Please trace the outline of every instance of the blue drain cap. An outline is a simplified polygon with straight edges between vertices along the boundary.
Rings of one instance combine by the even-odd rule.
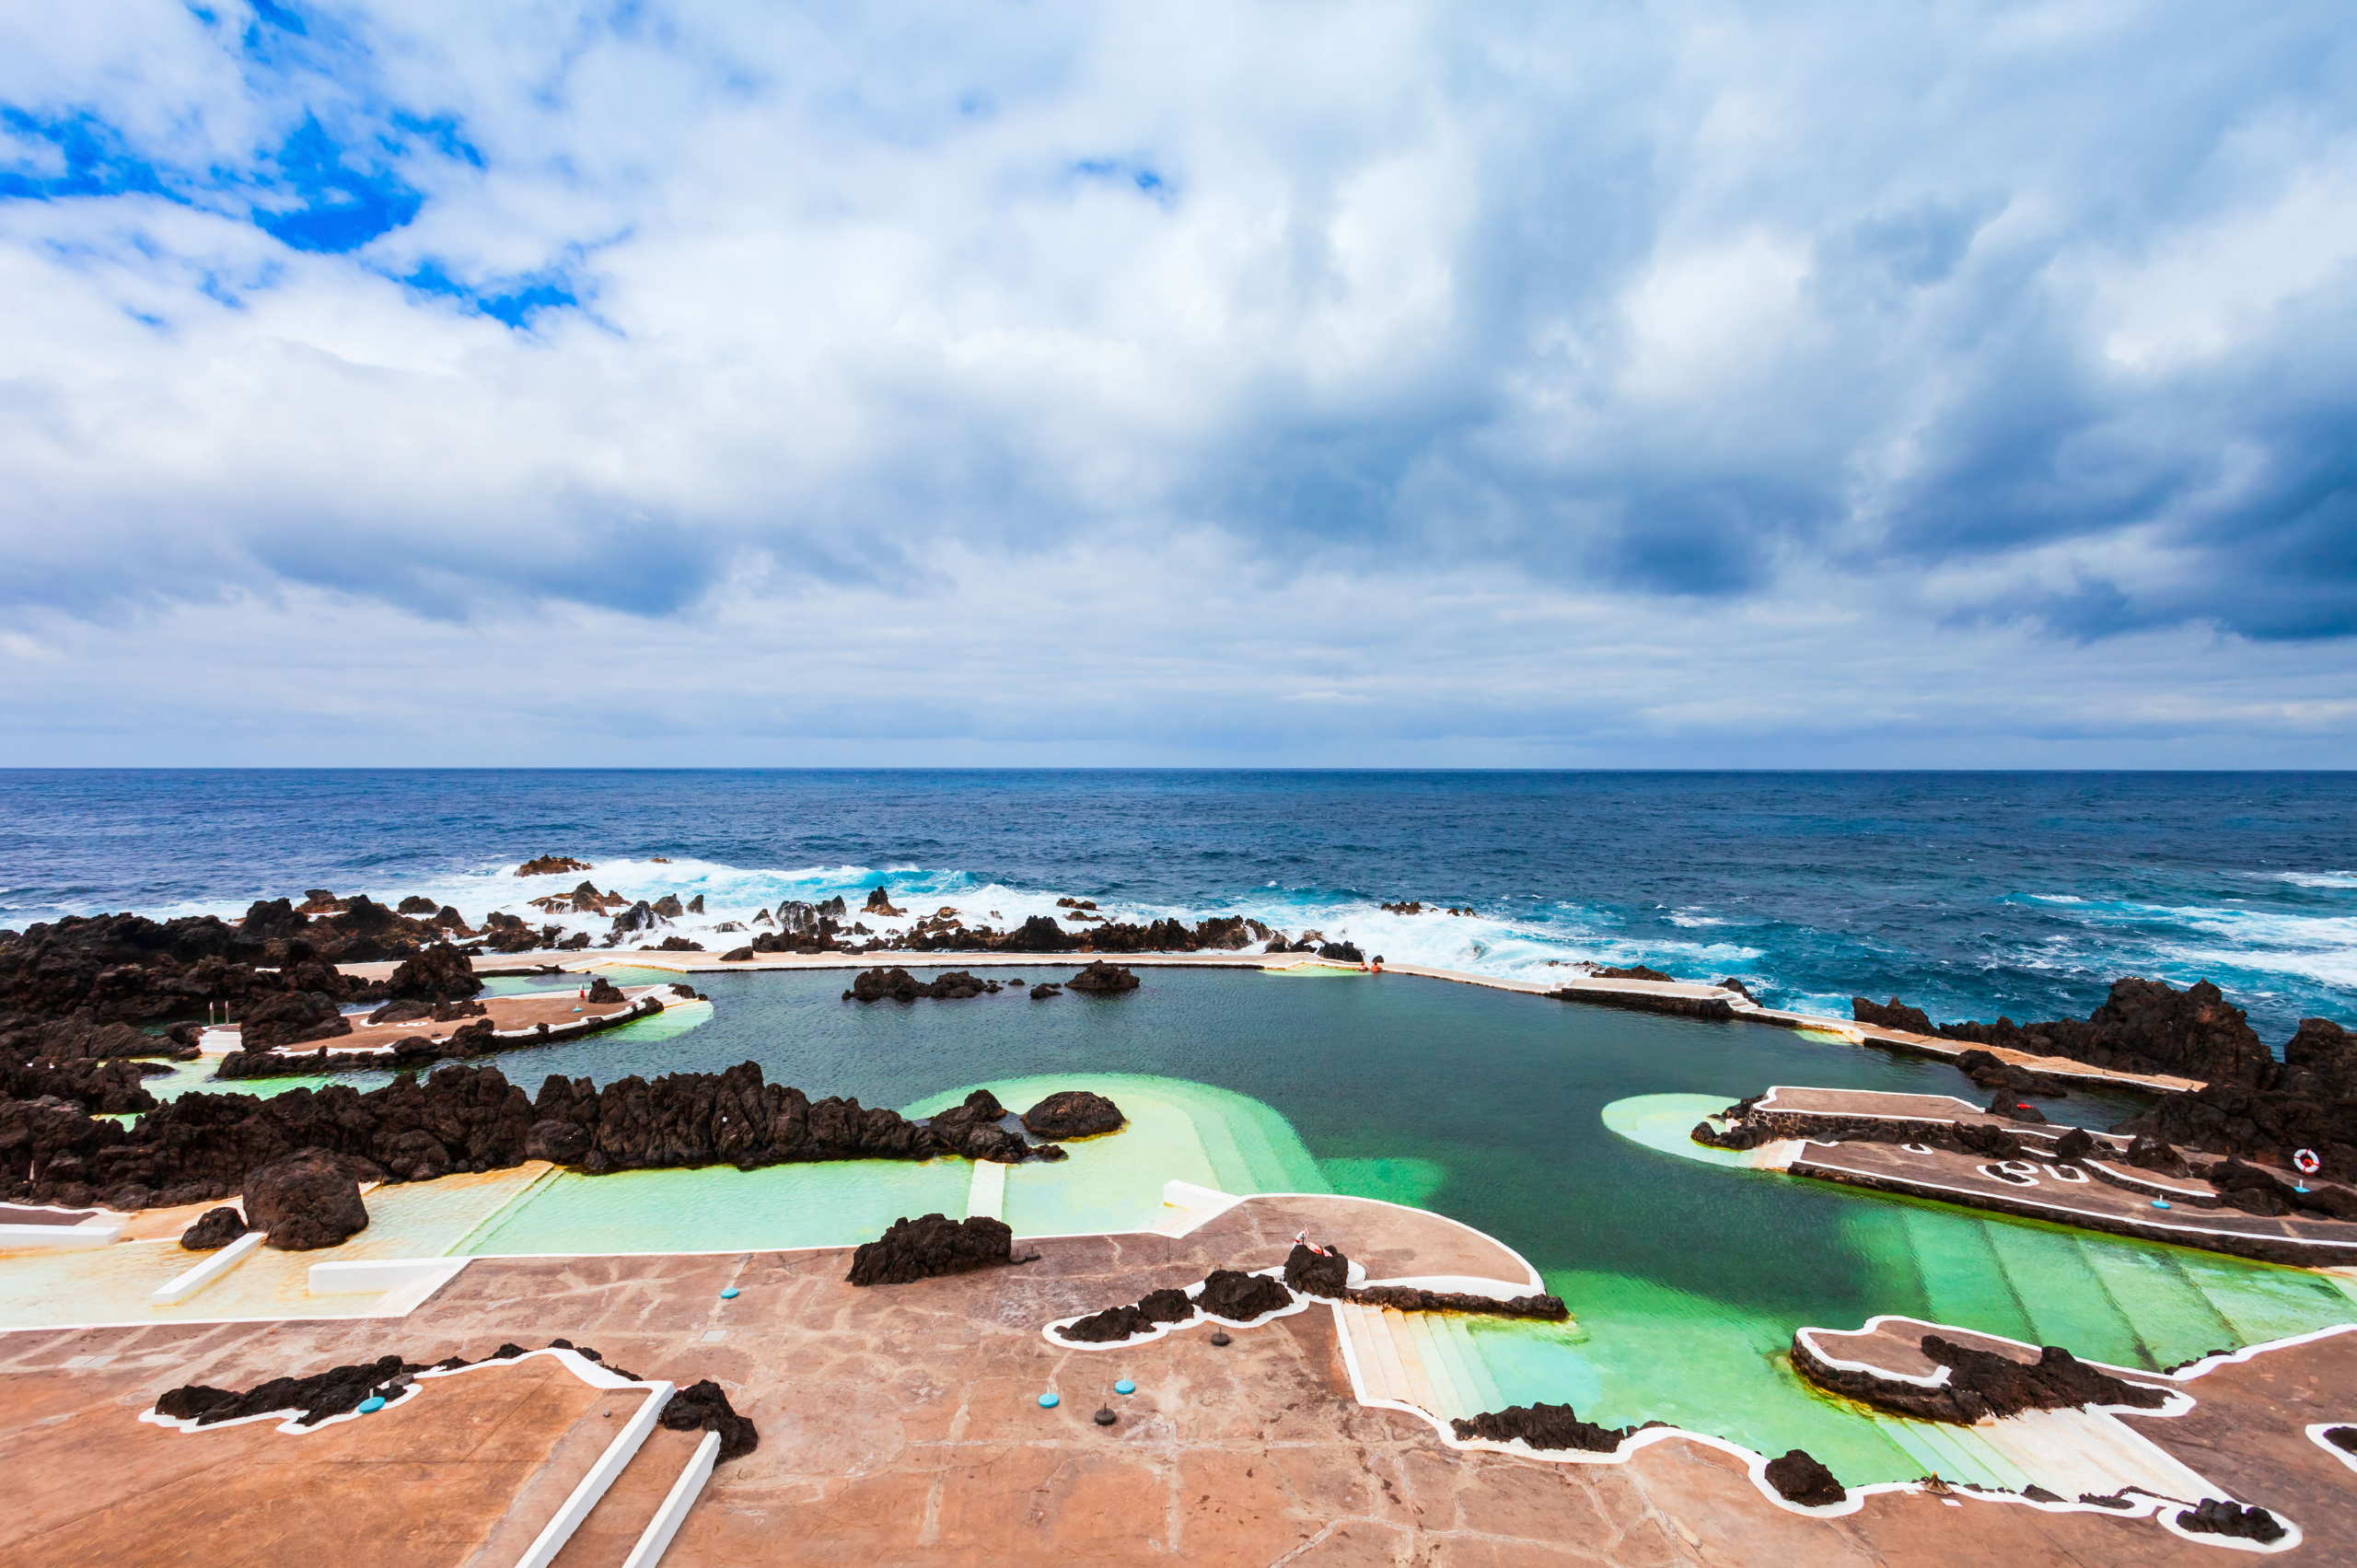
[[[2166,1200],[2156,1197],[2153,1202],[2153,1206],[2157,1209],[2166,1210],[2172,1207]]]
[[[1114,1391],[1120,1395],[1130,1395],[1135,1391],[1135,1385],[1132,1380],[1124,1378],[1116,1382]]]
[[[1060,1404],[1060,1396],[1054,1392],[1051,1391],[1039,1395],[1038,1403],[1040,1408],[1047,1409],[1052,1409]]]
[[[736,1299],[740,1294],[737,1288],[732,1285],[724,1289],[720,1294],[722,1299]]]
[[[371,1395],[357,1406],[358,1412],[365,1414],[373,1413],[385,1408],[387,1401],[380,1396]]]

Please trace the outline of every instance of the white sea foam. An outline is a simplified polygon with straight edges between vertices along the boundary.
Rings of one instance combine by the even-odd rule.
[[[2357,873],[2345,871],[2313,873],[2289,872],[2273,874],[2273,879],[2301,887],[2329,889],[2357,889]]]

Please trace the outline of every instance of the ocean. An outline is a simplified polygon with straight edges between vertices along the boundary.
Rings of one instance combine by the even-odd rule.
[[[250,900],[319,889],[454,903],[471,920],[582,878],[517,878],[517,863],[548,853],[586,859],[599,888],[641,897],[704,895],[706,916],[679,926],[689,936],[788,898],[860,897],[880,878],[903,908],[949,908],[998,925],[1081,897],[1121,920],[1244,913],[1295,934],[1313,928],[1397,960],[1528,977],[1571,962],[1643,963],[1687,979],[1742,978],[1763,1001],[1845,1014],[1850,995],[1898,996],[1944,1019],[2084,1016],[2119,974],[2217,982],[2277,1048],[2305,1015],[2357,1023],[2357,778],[2345,773],[1978,773],[752,771],[18,771],[0,772],[0,927],[102,911],[238,913]],[[1411,900],[1472,913],[1386,913],[1380,904]]]

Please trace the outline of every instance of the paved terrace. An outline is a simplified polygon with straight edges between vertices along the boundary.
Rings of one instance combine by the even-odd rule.
[[[427,1384],[407,1403],[328,1432],[290,1437],[267,1425],[180,1434],[135,1421],[157,1392],[190,1380],[233,1388],[395,1352],[422,1363],[564,1335],[650,1378],[716,1378],[761,1429],[758,1450],[718,1469],[664,1561],[672,1568],[761,1563],[1128,1563],[1771,1565],[2218,1563],[2218,1553],[2143,1521],[1917,1493],[1878,1494],[1842,1518],[1802,1517],[1767,1502],[1736,1457],[1679,1438],[1653,1444],[1622,1464],[1565,1464],[1446,1447],[1422,1420],[1354,1403],[1330,1312],[1317,1307],[1213,1344],[1202,1325],[1134,1348],[1088,1352],[1049,1345],[1039,1325],[1225,1267],[1278,1262],[1299,1228],[1341,1245],[1378,1278],[1465,1272],[1515,1279],[1520,1260],[1502,1247],[1438,1217],[1357,1199],[1250,1199],[1182,1238],[1144,1234],[1043,1240],[1038,1263],[868,1291],[843,1284],[848,1251],[479,1260],[404,1319],[29,1331],[0,1336],[0,1456],[12,1478],[0,1552],[11,1563],[303,1562],[363,1551],[373,1564],[493,1564],[559,1480],[558,1439],[610,1407],[553,1389],[505,1391],[506,1372]],[[619,1565],[655,1491],[679,1470],[678,1444],[601,1502],[556,1568]],[[2241,1428],[2315,1417],[2274,1400],[2263,1377],[2215,1430],[2154,1423],[2156,1442],[2231,1442]],[[2315,1516],[2309,1475],[2259,1462],[2244,1497]],[[2348,1537],[2313,1528],[2291,1562],[2345,1562]],[[2302,1389],[2357,1388],[2357,1369],[2301,1364]],[[1120,1411],[1110,1429],[1090,1422],[1100,1402]],[[1124,1375],[1139,1386],[1126,1400],[1109,1390]]]

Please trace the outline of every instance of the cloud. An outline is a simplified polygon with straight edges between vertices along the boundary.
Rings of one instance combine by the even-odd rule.
[[[75,645],[69,626],[158,627],[226,605],[263,623],[299,603],[378,627],[395,664],[446,636],[574,665],[496,631],[587,616],[636,659],[715,619],[790,625],[815,602],[923,613],[958,658],[999,672],[1033,656],[985,596],[1051,574],[1066,607],[1104,606],[1176,648],[1128,670],[1192,745],[1280,744],[1311,720],[1382,751],[1397,705],[1340,679],[1459,681],[1432,711],[1488,714],[1572,755],[1593,735],[1643,755],[1707,736],[1725,671],[1688,658],[1637,717],[1553,700],[1547,645],[1490,648],[1435,586],[1476,579],[1523,624],[1727,625],[1838,590],[1875,605],[1877,633],[1927,643],[1913,690],[2010,648],[2016,688],[2066,667],[2104,694],[2056,712],[2121,714],[2106,646],[2169,647],[2177,712],[2275,733],[2235,681],[2337,666],[2356,621],[2357,110],[2330,5],[2213,19],[2153,5],[2027,3],[1759,17],[1743,7],[1211,6],[1167,16],[1051,3],[1014,10],[316,5],[98,0],[0,29],[0,621],[47,648]],[[1283,638],[1267,709],[1202,664],[1227,637],[1203,551],[1267,613],[1322,594],[1391,627],[1436,627],[1446,656],[1378,637]],[[1837,617],[1785,627],[1788,726],[1936,723],[1829,672],[1858,656]],[[910,692],[940,647],[901,637],[835,676],[921,726],[955,723]],[[706,679],[760,686],[721,658]]]

